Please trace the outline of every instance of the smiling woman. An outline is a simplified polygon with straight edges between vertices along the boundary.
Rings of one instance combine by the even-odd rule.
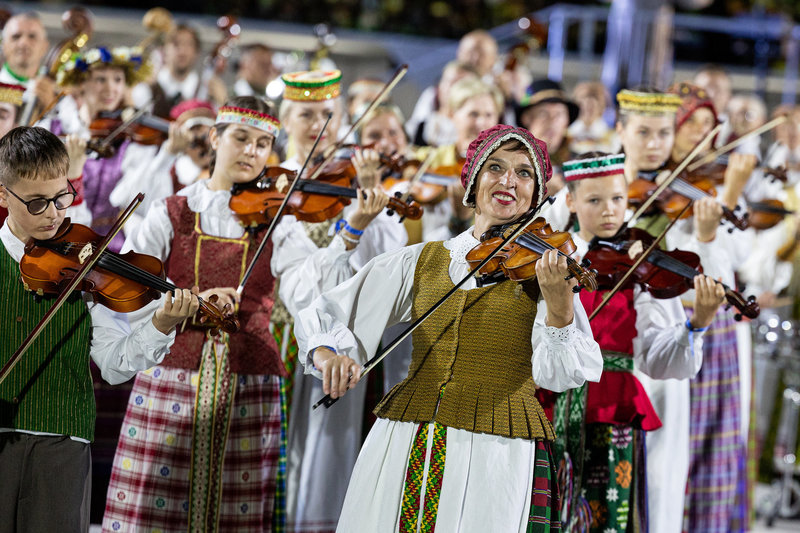
[[[602,362],[598,346],[592,338],[585,314],[566,280],[566,261],[548,250],[536,266],[538,287],[524,290],[510,280],[478,288],[473,277],[414,331],[412,360],[407,378],[391,390],[375,410],[378,418],[363,446],[351,478],[337,532],[418,531],[418,526],[459,531],[547,532],[560,530],[559,501],[554,460],[550,448],[554,433],[534,394],[536,387],[553,387],[560,392],[599,379]],[[542,199],[551,170],[546,148],[525,129],[499,125],[481,132],[469,147],[461,179],[466,192],[462,203],[475,208],[476,226],[447,241],[415,245],[376,257],[346,282],[326,292],[298,314],[295,326],[303,364],[308,372],[322,379],[322,389],[333,398],[352,395],[364,362],[375,353],[385,327],[418,318],[469,272],[465,256],[479,241],[480,233],[495,224],[513,221]],[[341,466],[337,464],[319,465],[322,472]]]

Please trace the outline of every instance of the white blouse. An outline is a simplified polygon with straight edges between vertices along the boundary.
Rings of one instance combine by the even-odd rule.
[[[323,294],[308,307],[297,314],[295,325],[295,332],[306,372],[321,376],[313,367],[309,351],[319,346],[329,346],[363,364],[376,352],[384,330],[389,326],[411,320],[413,299],[415,268],[424,244],[418,244],[379,256],[369,262],[349,280]],[[576,294],[574,300],[574,321],[564,328],[545,326],[547,309],[545,300],[539,302],[534,326],[531,334],[533,379],[539,387],[560,391],[580,386],[586,381],[599,381],[603,363],[599,347],[593,339],[586,314]],[[451,258],[448,270],[451,279],[455,284],[468,274],[469,268],[465,258],[468,251],[478,244],[470,229],[445,242]],[[474,277],[463,286],[464,291],[477,288]]]

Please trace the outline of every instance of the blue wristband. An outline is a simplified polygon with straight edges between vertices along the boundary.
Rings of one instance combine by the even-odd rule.
[[[313,360],[313,356],[316,350],[320,348],[326,348],[333,352],[336,354],[338,353],[336,349],[334,347],[326,345],[321,345],[314,348],[310,351],[309,355],[311,359],[312,366],[314,370],[318,370],[314,364]]]
[[[364,234],[364,230],[358,230],[349,225],[349,223],[345,223],[344,229],[348,232],[355,236],[361,237],[360,236]]]
[[[708,326],[707,327],[699,328],[694,328],[691,323],[690,319],[687,319],[685,325],[688,330],[692,332],[703,332],[707,330]]]
[[[335,225],[335,232],[339,232],[347,223],[345,219],[342,218],[337,221]]]

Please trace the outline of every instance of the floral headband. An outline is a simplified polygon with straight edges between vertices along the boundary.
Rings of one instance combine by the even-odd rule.
[[[255,111],[250,109],[231,106],[224,106],[219,109],[216,119],[216,124],[237,124],[251,126],[271,134],[273,137],[277,137],[280,130],[280,123],[278,119],[268,114]]]
[[[80,84],[88,78],[88,73],[92,68],[103,67],[118,67],[125,71],[127,85],[131,86],[146,80],[151,72],[151,64],[144,60],[141,47],[116,47],[112,48],[98,47],[82,53],[74,54],[59,70],[57,74],[57,83],[61,86],[72,86]]]

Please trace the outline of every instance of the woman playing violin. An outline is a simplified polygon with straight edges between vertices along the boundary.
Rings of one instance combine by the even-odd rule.
[[[321,383],[313,377],[304,375],[302,366],[297,365],[297,347],[291,330],[294,317],[324,291],[350,278],[371,259],[379,254],[401,248],[406,242],[405,228],[397,216],[388,216],[385,211],[388,199],[380,184],[379,158],[376,149],[356,149],[351,157],[361,195],[333,220],[317,223],[300,222],[293,216],[284,216],[273,234],[274,252],[272,256],[272,272],[280,281],[278,294],[282,303],[273,314],[274,327],[280,346],[285,347],[287,367],[295,369],[290,403],[288,440],[290,452],[287,463],[287,521],[298,530],[335,530],[349,478],[342,473],[351,471],[360,448],[365,401],[365,390],[358,391],[330,412],[312,411],[311,406],[322,393]],[[320,101],[319,94],[295,91],[290,84],[284,96],[293,129],[289,132],[290,144],[303,146],[297,135],[307,131],[319,132],[320,125],[305,129],[302,116],[306,111],[325,109],[330,100]],[[340,89],[337,83],[324,85],[327,94],[336,95]],[[315,73],[289,75],[291,79],[318,79]],[[342,466],[342,471],[327,470],[328,474],[322,474],[323,466],[334,463]],[[381,148],[389,149],[388,144],[382,143]],[[336,137],[333,132],[325,138]]]
[[[264,168],[279,128],[272,105],[253,97],[238,97],[220,109],[209,137],[213,160],[210,179],[193,183],[172,196],[154,203],[139,230],[128,239],[125,247],[159,257],[165,262],[167,276],[177,284],[195,283],[204,297],[218,296],[217,304],[237,307],[242,329],[237,334],[217,334],[194,322],[184,324],[169,355],[158,368],[138,375],[131,394],[114,462],[103,527],[109,531],[150,529],[179,530],[188,529],[246,531],[271,529],[281,433],[280,377],[287,375],[269,327],[275,281],[269,269],[269,244],[240,297],[236,289],[265,232],[245,232],[228,206],[233,184],[253,181]]]
[[[121,137],[114,140],[115,152],[111,157],[87,159],[86,148],[90,124],[104,112],[120,111],[125,102],[128,88],[142,79],[148,74],[150,67],[134,48],[120,47],[110,49],[99,47],[80,53],[59,71],[58,80],[60,85],[69,87],[83,85],[84,95],[81,112],[86,130],[83,134],[75,134],[67,137],[67,147],[70,157],[69,180],[82,180],[85,203],[92,215],[91,227],[99,233],[106,233],[117,216],[120,209],[109,202],[109,197],[116,186],[126,172],[135,170],[137,166],[146,164],[157,152],[158,146],[146,146]],[[120,233],[112,242],[110,250],[119,252],[125,237]]]
[[[483,131],[497,124],[505,105],[501,91],[496,86],[488,84],[473,77],[467,77],[454,84],[450,90],[448,106],[450,117],[456,127],[457,137],[456,143],[433,148],[435,155],[430,167],[456,167],[463,164],[463,158],[471,142]],[[470,223],[473,213],[464,207],[461,202],[464,192],[456,179],[448,189],[448,200],[426,209],[423,221],[422,242],[447,239],[463,231]],[[424,160],[428,152],[422,148],[417,154],[417,158]]]
[[[688,518],[688,529],[692,531],[738,531],[739,516],[747,516],[745,457],[746,449],[741,433],[741,398],[739,370],[739,351],[732,311],[720,309],[704,336],[704,363],[698,374],[691,382],[689,410],[691,445],[688,489],[685,506]],[[705,272],[731,286],[735,285],[734,271],[742,261],[737,255],[746,254],[749,249],[747,234],[726,232],[718,229],[722,208],[719,201],[707,196],[694,203],[694,216],[677,222],[667,235],[667,246],[698,252]],[[703,130],[702,138],[709,133],[715,121],[707,120],[709,112],[715,117],[712,104],[705,92],[689,84],[678,84],[672,90],[683,98],[677,113],[677,130],[675,143],[679,151],[701,136],[695,129]],[[729,206],[735,204],[755,161],[741,161],[737,164],[733,158],[727,172],[728,182],[721,200]],[[664,217],[653,217],[648,231],[664,223]],[[683,302],[689,314],[693,309],[691,302]],[[670,395],[670,403],[675,402],[680,396]],[[699,112],[699,119],[691,120]]]
[[[478,288],[473,278],[413,333],[414,352],[409,376],[386,396],[377,409],[378,420],[369,435],[354,469],[337,530],[351,532],[414,530],[422,512],[426,525],[451,528],[457,523],[462,531],[551,531],[560,529],[558,491],[555,484],[555,463],[549,447],[554,433],[534,395],[536,385],[560,391],[599,379],[602,362],[577,296],[571,292],[575,280],[566,281],[567,259],[550,250],[536,264],[537,286],[524,286],[508,281]],[[375,352],[385,327],[420,315],[469,271],[465,258],[483,232],[496,225],[514,221],[542,200],[551,170],[545,146],[523,129],[500,125],[484,131],[469,146],[461,183],[465,189],[464,204],[475,208],[475,226],[448,241],[414,245],[373,259],[350,280],[327,292],[299,314],[296,324],[302,361],[307,371],[322,379],[323,390],[334,398],[342,397],[360,381],[360,365]],[[502,452],[503,461],[489,460]]]
[[[615,294],[591,322],[592,331],[603,352],[604,370],[599,383],[561,395],[557,401],[555,428],[560,444],[569,453],[574,474],[571,516],[561,517],[567,522],[580,514],[575,507],[585,493],[591,523],[601,525],[589,531],[628,531],[634,523],[634,529],[647,530],[648,518],[651,531],[660,531],[681,516],[689,462],[689,433],[686,424],[675,426],[660,394],[650,398],[647,391],[652,379],[687,380],[695,376],[703,363],[702,336],[724,298],[724,289],[707,276],[696,276],[693,282],[695,290],[695,313],[688,322],[679,298],[657,299],[639,285],[628,284]],[[623,224],[627,205],[627,183],[624,176],[624,155],[592,153],[564,164],[563,168],[568,192],[565,200],[571,212],[576,213],[579,230],[572,235],[577,248],[575,259],[586,256],[595,237],[613,240]],[[580,293],[586,313],[593,313],[609,290]],[[599,261],[591,261],[600,279],[609,273]],[[650,435],[650,431],[661,428],[660,415],[666,417],[668,426]],[[619,477],[612,473],[630,469],[630,476]],[[637,499],[646,486],[647,504]],[[633,513],[618,513],[625,506]],[[636,376],[641,374],[644,387]],[[569,402],[569,417],[565,408]]]

